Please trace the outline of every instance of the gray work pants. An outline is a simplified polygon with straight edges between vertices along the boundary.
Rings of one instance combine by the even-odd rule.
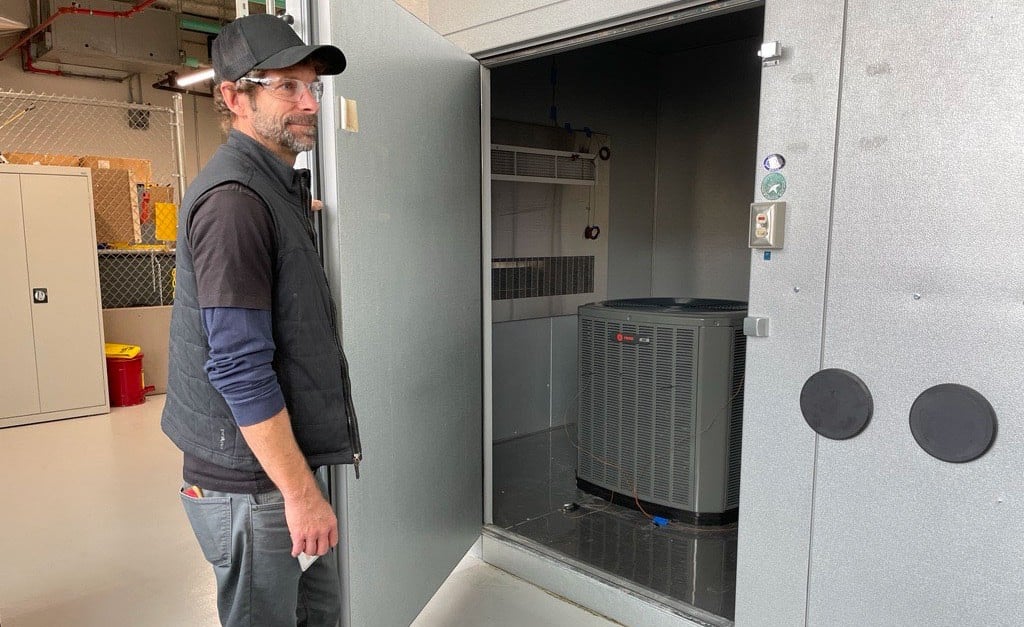
[[[221,623],[226,627],[335,627],[340,618],[340,588],[334,550],[318,559],[303,573],[296,558],[291,556],[292,543],[285,519],[283,498],[279,490],[255,495],[235,494],[205,490],[202,499],[180,494],[186,512],[205,558],[213,565],[218,587],[218,610]]]

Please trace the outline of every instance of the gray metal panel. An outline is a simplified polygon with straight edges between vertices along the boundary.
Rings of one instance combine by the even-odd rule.
[[[317,4],[330,14],[321,17],[321,41],[335,42],[347,53],[348,70],[332,82],[336,94],[358,101],[359,133],[351,133],[329,126],[334,135],[325,145],[325,163],[330,164],[327,189],[338,189],[327,198],[326,235],[329,279],[340,295],[343,341],[350,360],[354,400],[359,415],[366,460],[358,481],[347,468],[338,515],[348,541],[343,558],[348,624],[364,627],[408,625],[479,536],[482,517],[481,443],[480,76],[479,65],[390,0],[347,0]]]
[[[855,440],[819,442],[809,592],[808,625],[1017,625],[1024,624],[1022,550],[1024,520],[1021,403],[1019,366],[1024,347],[1021,279],[1024,269],[1018,231],[1020,186],[1024,176],[1024,72],[1019,49],[1024,17],[1017,0],[948,3],[940,0],[903,4],[874,0],[849,0],[823,365],[850,369],[863,379],[874,397],[875,417]],[[997,440],[986,456],[958,466],[933,459],[917,446],[908,427],[908,412],[919,393],[939,383],[957,383],[974,388],[989,400],[1000,420]]]
[[[760,251],[752,254],[749,315],[771,318],[771,336],[748,339],[737,574],[736,623],[741,626],[763,625],[773,627],[804,624],[815,438],[801,416],[798,401],[803,380],[819,369],[826,264],[844,3],[840,0],[817,1],[812,11],[800,0],[767,0],[764,41],[780,40],[785,56],[779,65],[763,69],[757,159],[778,151],[788,160],[783,172],[789,182],[786,248],[772,253],[771,261],[764,261]]]
[[[495,441],[545,430],[550,426],[550,342],[551,326],[549,317],[500,323],[492,325],[493,353],[493,435]]]
[[[578,315],[551,318],[551,426],[560,426],[566,423],[572,423],[576,421],[578,330]]]
[[[150,62],[173,64],[180,64],[176,14],[169,11],[150,8],[128,19],[114,19],[118,56],[128,59],[137,59]]]
[[[543,42],[592,31],[603,26],[613,26],[661,14],[667,11],[710,3],[711,0],[517,0],[513,2],[502,0],[432,0],[430,14],[431,24],[461,48],[475,54],[520,47],[523,42]]]
[[[115,28],[116,19],[100,16],[76,14],[62,16],[55,20],[50,27],[53,51],[58,52],[66,51],[74,53],[115,55],[117,51]],[[86,9],[109,11],[126,10],[127,6],[108,0],[84,0],[80,1],[64,0],[50,0],[48,16],[55,13],[58,9],[74,5]]]
[[[735,351],[734,342],[741,338],[735,327],[702,327],[698,341],[699,351],[697,370],[699,383],[696,387],[693,466],[693,488],[694,511],[719,513],[728,510],[727,497],[729,468],[731,413],[730,399],[733,393],[731,360]]]

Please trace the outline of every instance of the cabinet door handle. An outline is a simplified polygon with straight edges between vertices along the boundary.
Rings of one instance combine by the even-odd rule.
[[[39,304],[48,302],[48,297],[47,288],[33,288],[32,293],[33,303]]]

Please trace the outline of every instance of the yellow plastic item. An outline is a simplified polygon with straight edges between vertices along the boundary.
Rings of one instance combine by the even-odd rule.
[[[163,241],[175,241],[177,238],[177,207],[175,203],[155,202],[155,239]]]
[[[112,358],[132,358],[137,356],[141,351],[141,346],[113,343],[105,343],[105,356]]]

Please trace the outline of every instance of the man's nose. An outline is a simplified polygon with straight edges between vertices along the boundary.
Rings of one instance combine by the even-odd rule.
[[[308,85],[304,85],[301,91],[301,95],[298,105],[305,111],[309,111],[315,113],[319,110],[320,104],[313,92],[312,87]]]

